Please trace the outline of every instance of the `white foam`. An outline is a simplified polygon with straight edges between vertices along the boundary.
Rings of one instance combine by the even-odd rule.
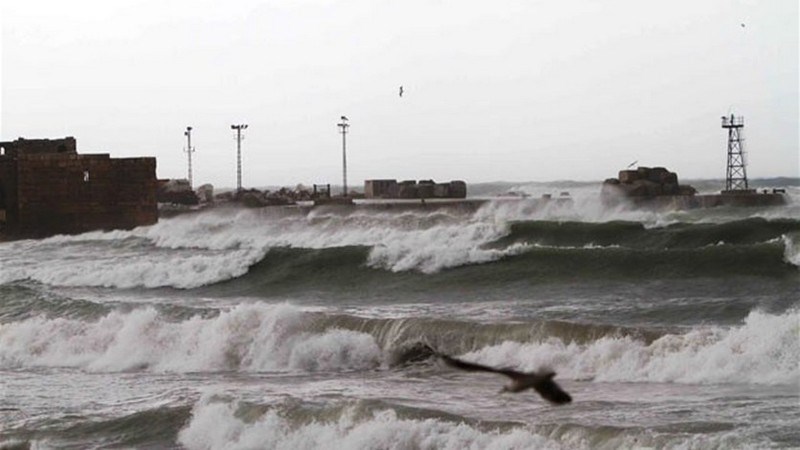
[[[507,234],[506,222],[476,220],[466,216],[452,216],[439,212],[414,212],[399,214],[376,213],[367,211],[343,215],[315,213],[273,216],[262,210],[220,210],[162,220],[158,224],[129,231],[96,232],[75,236],[59,236],[39,241],[25,241],[9,244],[8,250],[1,253],[3,267],[9,267],[0,274],[0,282],[28,279],[59,286],[96,286],[126,288],[141,287],[163,287],[191,288],[215,283],[243,275],[271,249],[277,247],[320,249],[345,246],[372,246],[368,261],[369,266],[395,271],[414,270],[428,273],[459,265],[491,261],[520,250],[517,246],[503,250],[483,249],[482,245]]]
[[[289,305],[240,305],[214,318],[195,317],[181,322],[169,322],[153,308],[138,309],[127,313],[113,312],[94,322],[58,318],[48,319],[41,317],[0,325],[0,367],[77,367],[92,371],[112,371],[141,370],[181,372],[236,370],[247,371],[307,371],[361,369],[373,368],[380,364],[381,352],[371,335],[347,330],[332,329],[317,333],[308,331],[308,316],[298,309]]]
[[[785,247],[784,254],[784,260],[792,264],[800,269],[800,235],[796,233],[793,235],[783,235],[782,238]]]
[[[737,431],[709,435],[686,433],[665,434],[631,428],[614,433],[592,427],[567,426],[540,432],[535,425],[521,425],[503,429],[479,428],[463,422],[459,423],[431,418],[425,419],[402,418],[392,409],[362,412],[359,403],[342,408],[336,417],[328,414],[323,417],[306,420],[290,419],[297,414],[282,414],[279,409],[271,409],[257,416],[237,413],[242,405],[235,401],[218,398],[212,394],[206,394],[195,404],[190,421],[178,434],[178,442],[190,450],[243,449],[307,450],[318,449],[362,450],[367,449],[401,450],[406,449],[483,449],[491,450],[522,449],[567,449],[574,450],[604,448],[648,449],[653,448],[693,449],[706,448],[732,448],[753,449],[764,448],[769,442],[752,442]]]
[[[557,196],[553,189],[536,184],[520,186],[517,190],[530,194],[532,198],[512,201],[492,201],[483,206],[475,215],[484,220],[505,221],[535,220],[558,221],[574,221],[595,223],[613,221],[625,221],[640,222],[646,227],[662,227],[678,222],[683,213],[679,211],[661,211],[639,208],[623,203],[613,206],[605,205],[601,199],[600,186],[585,186],[570,190],[569,202]],[[540,196],[544,194],[550,194],[554,197],[549,201],[543,201]]]
[[[605,337],[587,344],[566,343],[556,338],[534,343],[505,342],[496,346],[486,347],[466,355],[465,358],[492,365],[511,365],[527,370],[536,370],[541,367],[549,367],[557,370],[559,378],[590,379],[599,381],[706,383],[787,384],[799,384],[800,379],[800,313],[796,310],[782,315],[772,315],[758,311],[751,312],[741,326],[728,328],[718,327],[699,327],[684,334],[668,334],[649,344],[629,337]]]
[[[290,449],[294,450],[309,449],[455,449],[467,448],[494,449],[559,449],[564,447],[556,442],[522,428],[503,432],[483,432],[463,423],[457,424],[433,419],[421,420],[400,419],[393,410],[380,411],[363,420],[356,420],[354,409],[346,410],[337,420],[328,422],[315,421],[297,426],[274,410],[269,411],[255,421],[247,422],[236,416],[236,404],[216,402],[206,396],[194,409],[190,423],[179,433],[178,441],[189,449]]]
[[[415,271],[430,273],[453,267],[494,261],[527,250],[522,244],[501,249],[491,248],[486,245],[508,234],[511,222],[519,220],[542,220],[598,222],[613,220],[638,221],[649,227],[665,226],[681,220],[714,222],[719,214],[711,211],[693,212],[660,212],[602,206],[597,188],[578,190],[571,205],[533,200],[507,201],[490,201],[473,214],[452,214],[442,210],[387,213],[358,209],[336,213],[317,209],[307,213],[268,209],[219,209],[161,220],[155,225],[127,231],[98,232],[0,244],[0,283],[29,279],[57,286],[148,287],[194,288],[242,276],[272,249],[278,247],[321,249],[345,246],[371,247],[367,263],[371,267],[394,271]],[[787,252],[787,260],[797,265],[797,246],[793,244]]]

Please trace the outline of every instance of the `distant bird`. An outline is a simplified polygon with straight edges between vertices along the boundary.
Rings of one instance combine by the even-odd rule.
[[[402,97],[404,92],[404,89],[402,85],[399,88],[399,97]]]
[[[341,116],[341,120],[350,120],[345,116]]]
[[[635,161],[630,164],[629,164],[627,168],[629,169],[634,166],[634,165],[638,163],[638,160]]]
[[[745,28],[745,24],[743,23],[740,24],[742,28]]]
[[[464,361],[441,354],[437,355],[449,366],[466,371],[482,371],[502,374],[511,378],[511,383],[503,388],[501,392],[520,392],[532,388],[545,399],[554,404],[564,404],[572,401],[571,396],[552,380],[556,373],[552,371],[543,371],[542,373],[528,372],[521,372],[510,369],[500,369]]]

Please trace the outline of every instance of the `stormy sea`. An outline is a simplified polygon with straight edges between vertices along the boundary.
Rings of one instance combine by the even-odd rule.
[[[134,229],[0,243],[0,448],[373,449],[433,449],[800,448],[800,188],[794,179],[787,206],[656,211],[601,205],[597,183],[482,184],[469,195],[490,199],[512,190],[518,199],[490,200],[478,209],[428,207],[392,209],[325,207],[215,208],[161,219],[156,225]],[[556,407],[533,392],[499,393],[507,378],[497,374],[459,371],[442,363],[435,351],[484,365],[527,371],[552,369],[559,384],[573,397],[572,403]],[[571,201],[542,203],[536,199],[548,192],[559,198],[567,190]],[[721,188],[710,180],[700,191]]]

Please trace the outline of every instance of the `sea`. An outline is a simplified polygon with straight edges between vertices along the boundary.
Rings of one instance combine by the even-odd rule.
[[[431,204],[417,208],[320,207],[212,208],[163,218],[155,225],[133,229],[0,243],[0,449],[735,449],[800,448],[800,183],[797,179],[761,180],[765,188],[784,187],[790,202],[783,206],[669,211],[602,205],[597,182],[497,183],[470,186],[470,196],[488,199],[479,208],[447,208]],[[507,377],[492,373],[460,371],[442,363],[437,352],[488,366],[525,371],[555,371],[555,380],[574,400],[566,405],[551,405],[534,392],[500,393]],[[695,186],[706,193],[721,189],[720,181],[702,180]],[[540,201],[544,194],[569,201]]]

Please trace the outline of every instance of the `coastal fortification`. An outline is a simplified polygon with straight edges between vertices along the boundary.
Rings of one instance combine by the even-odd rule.
[[[704,208],[720,206],[772,206],[785,204],[786,200],[782,190],[765,191],[759,192],[753,189],[725,190],[718,194],[707,194],[699,195],[693,186],[679,184],[677,174],[662,167],[651,168],[639,167],[635,170],[620,170],[618,178],[609,178],[604,181],[601,192],[601,198],[604,205],[613,206],[624,204],[640,207],[671,209],[681,209]]]
[[[75,137],[67,137],[62,139],[20,139],[8,142],[0,142],[0,232],[3,238],[39,237],[57,234],[69,234],[101,229],[126,229],[155,223],[158,218],[156,199],[156,159],[151,157],[127,158],[112,158],[107,154],[78,154]]]
[[[421,180],[418,182],[414,180],[407,180],[399,182],[394,179],[372,179],[365,181],[364,189],[365,197],[369,199],[424,199],[437,198],[462,199],[466,197],[467,193],[466,183],[464,181],[456,180],[445,183],[436,183],[432,180]]]

